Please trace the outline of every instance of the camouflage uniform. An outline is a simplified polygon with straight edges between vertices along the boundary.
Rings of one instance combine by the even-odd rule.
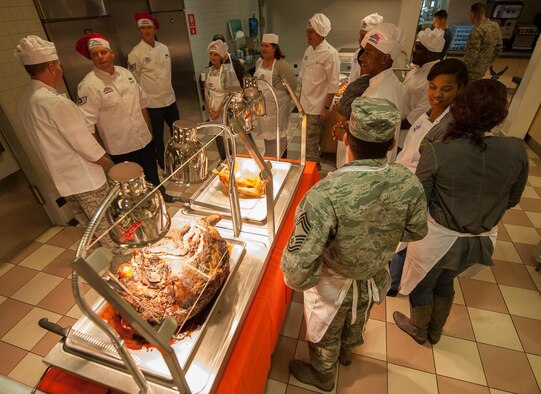
[[[468,77],[470,83],[476,80],[483,78],[489,67],[500,54],[503,48],[500,26],[496,23],[487,18],[481,21],[471,32],[467,42],[466,51],[463,60],[467,67],[468,71]]]
[[[313,367],[321,373],[334,370],[341,348],[350,349],[363,343],[363,330],[373,303],[368,280],[373,279],[378,289],[383,289],[389,280],[386,266],[400,241],[414,241],[422,238],[427,232],[426,215],[427,207],[423,189],[417,177],[404,167],[397,164],[388,165],[386,158],[376,159],[354,160],[315,185],[305,196],[297,208],[294,230],[282,258],[281,265],[286,284],[297,291],[304,291],[318,285],[324,264],[342,277],[356,280],[358,290],[357,321],[352,325],[353,286],[348,292],[336,315],[318,343],[309,343],[310,355]],[[352,113],[349,132],[358,139],[374,142],[388,141],[393,138],[395,125],[400,121],[400,113],[389,100],[360,97],[352,105]],[[393,108],[393,112],[377,111],[369,106],[386,104],[386,109]]]
[[[88,226],[90,220],[93,216],[101,203],[106,197],[109,191],[109,186],[107,182],[102,186],[95,190],[76,194],[65,197],[68,205],[71,209],[75,219],[79,222],[79,226],[85,228]],[[112,241],[107,233],[99,242],[102,246],[111,248],[115,254],[121,253],[117,244]],[[110,225],[106,219],[102,218],[95,231],[95,237],[99,237],[108,231]]]

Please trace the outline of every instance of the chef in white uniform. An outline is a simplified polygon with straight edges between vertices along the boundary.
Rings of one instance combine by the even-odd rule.
[[[426,29],[419,32],[416,40],[412,57],[412,62],[415,66],[406,76],[403,82],[404,94],[403,119],[401,125],[401,133],[398,144],[401,149],[408,130],[417,119],[430,108],[427,92],[428,88],[428,83],[427,76],[433,66],[439,61],[445,42],[443,30],[437,29]]]
[[[227,94],[226,89],[231,86],[231,76],[228,70],[224,66],[224,62],[227,56],[227,44],[220,40],[215,40],[208,45],[207,50],[212,66],[208,67],[205,73],[205,97],[206,107],[211,121],[222,122],[222,114]]]
[[[90,33],[79,39],[76,45],[76,50],[82,55],[94,63],[94,67],[78,85],[78,105],[86,120],[88,128],[92,132],[96,125],[107,152],[115,163],[129,161],[137,163],[142,166],[147,181],[158,187],[160,183],[158,176],[155,147],[148,125],[148,115],[146,109],[148,102],[147,98],[134,76],[126,69],[113,64],[115,56],[108,39],[98,33]],[[165,195],[165,190],[162,186],[162,193],[167,202],[171,198]]]
[[[374,13],[365,17],[361,22],[361,26],[359,32],[359,49],[355,53],[353,57],[352,62],[351,70],[349,78],[349,83],[354,81],[361,76],[360,63],[359,65],[358,59],[360,55],[359,53],[363,51],[362,42],[366,34],[375,28],[378,24],[383,23],[383,17],[376,13]]]
[[[362,75],[369,75],[369,85],[362,95],[363,97],[380,98],[384,98],[392,102],[402,114],[403,102],[403,89],[402,85],[392,70],[393,61],[401,52],[405,39],[403,32],[395,25],[388,23],[380,23],[365,36],[361,44],[365,50],[360,59]],[[348,163],[347,154],[343,142],[339,141],[337,149],[337,157],[342,157],[342,161],[337,159],[337,164]],[[388,162],[393,163],[396,157],[397,149],[396,144],[392,151],[387,154]],[[396,127],[396,132],[395,139],[397,139],[400,131],[400,123]],[[347,124],[337,126],[341,126],[347,127]]]
[[[301,84],[301,93],[300,102],[307,116],[307,135],[306,160],[316,162],[319,170],[321,168],[320,161],[320,143],[322,132],[323,122],[328,118],[333,99],[338,90],[340,62],[337,50],[327,42],[325,38],[331,30],[331,21],[323,14],[317,12],[308,22],[306,33],[309,46],[304,53],[298,80]]]
[[[221,40],[214,40],[208,45],[207,50],[212,65],[205,70],[205,83],[204,87],[205,105],[211,122],[219,123],[223,123],[223,112],[224,106],[227,96],[227,88],[232,86],[232,79],[237,79],[224,64],[224,62],[228,55],[228,48],[226,43]],[[220,134],[216,139],[217,148],[222,160],[226,157],[223,137]]]
[[[230,86],[241,87],[243,83],[244,71],[244,67],[237,58],[227,51],[227,56],[225,57],[223,62],[225,70],[227,70],[230,76]],[[221,41],[227,45],[225,38],[222,34],[215,34],[212,39],[212,41],[220,40]],[[212,66],[212,62],[209,62],[209,67]]]
[[[166,45],[156,41],[155,35],[160,26],[156,18],[147,13],[136,13],[135,17],[142,39],[132,50],[128,56],[128,69],[140,84],[148,99],[148,105],[147,109],[150,119],[153,137],[156,149],[158,163],[163,170],[164,167],[164,123],[168,124],[172,136],[172,123],[180,118],[171,79],[171,60],[169,51]]]
[[[59,195],[65,198],[80,224],[86,225],[101,202],[106,196],[109,189],[104,171],[112,164],[95,138],[89,131],[84,118],[75,104],[63,95],[57,93],[56,88],[62,85],[62,77],[63,73],[54,44],[33,34],[20,40],[15,50],[15,55],[31,77],[30,83],[21,96],[17,105],[17,114],[39,157],[44,164],[54,183]],[[117,246],[106,235],[100,240],[101,244],[113,248]],[[107,223],[103,220],[96,233],[99,237],[108,229]]]
[[[292,69],[285,59],[278,44],[279,38],[277,34],[268,33],[263,35],[261,45],[261,50],[262,58],[256,62],[256,70],[254,74],[255,77],[266,81],[272,88],[265,83],[259,82],[259,87],[263,91],[265,98],[267,112],[266,116],[257,118],[254,134],[258,137],[264,139],[265,147],[265,156],[269,156],[280,157],[287,146],[287,139],[286,134],[288,127],[291,111],[291,99],[287,90],[282,82],[282,78],[286,78],[292,89],[295,90],[297,85],[297,81]],[[277,127],[279,132],[280,146],[280,154],[277,155]],[[275,102],[273,92],[278,102],[278,111],[277,111]]]

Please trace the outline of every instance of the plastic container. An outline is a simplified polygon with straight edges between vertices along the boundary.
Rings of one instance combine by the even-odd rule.
[[[249,19],[248,17],[249,36],[250,37],[257,37],[258,33],[258,21],[256,17],[255,16],[255,11]]]

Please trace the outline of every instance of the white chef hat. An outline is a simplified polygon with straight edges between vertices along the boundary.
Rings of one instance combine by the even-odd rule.
[[[331,30],[331,23],[327,16],[321,13],[316,13],[309,19],[308,26],[312,28],[316,33],[323,37],[327,36]]]
[[[365,36],[361,44],[363,48],[368,44],[370,44],[383,53],[389,54],[394,61],[396,56],[400,53],[405,42],[405,36],[402,30],[393,24],[389,23],[381,23],[368,33]]]
[[[207,48],[207,52],[209,53],[213,52],[217,53],[223,58],[227,55],[228,49],[228,47],[226,43],[220,40],[215,40],[210,43]]]
[[[29,35],[28,37],[22,38],[14,51],[15,57],[24,65],[33,65],[52,61],[59,60],[54,43],[44,40],[38,36],[34,35]]]
[[[373,13],[365,17],[361,22],[361,30],[368,32],[372,30],[378,25],[383,22],[383,17],[381,16],[377,13]]]
[[[418,33],[416,41],[418,41],[428,50],[432,52],[440,53],[443,49],[445,42],[444,35],[444,31],[440,29],[432,29],[428,28]]]
[[[271,33],[265,33],[267,34],[263,34],[261,42],[264,43],[274,44],[278,44],[279,40],[279,36],[275,34]]]

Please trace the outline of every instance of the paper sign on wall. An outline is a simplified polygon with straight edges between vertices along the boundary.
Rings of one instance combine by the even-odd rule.
[[[192,14],[187,14],[188,20],[188,26],[190,31],[190,35],[194,35],[197,34],[195,18],[195,14],[191,13]]]

